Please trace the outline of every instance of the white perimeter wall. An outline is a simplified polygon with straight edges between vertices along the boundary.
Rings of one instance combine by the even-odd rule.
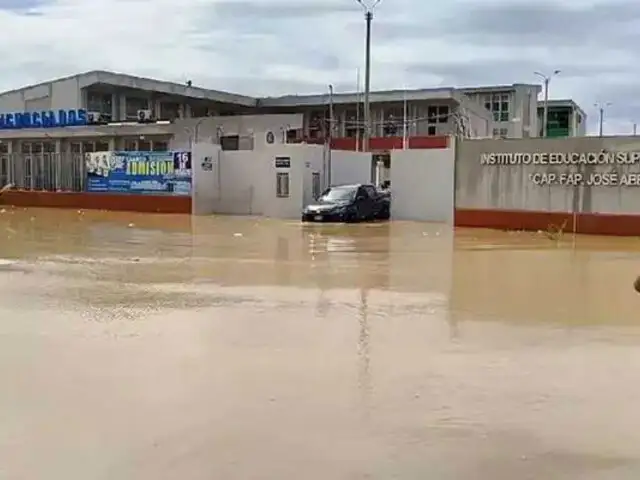
[[[217,145],[199,143],[192,146],[192,212],[196,215],[204,215],[214,213],[215,205],[219,198],[220,194],[220,164],[222,153],[220,147]]]
[[[324,150],[322,146],[310,145],[272,145],[255,151],[220,151],[217,146],[195,144],[194,149],[194,174],[193,185],[194,213],[198,215],[208,214],[255,215],[277,218],[299,219],[303,205],[312,201],[312,172],[317,171],[322,179],[324,172]],[[277,174],[279,173],[289,173],[289,197],[277,197]],[[201,164],[204,158],[210,152],[215,152],[212,172],[204,171]],[[290,159],[290,168],[276,168],[276,157],[286,157]]]
[[[372,154],[364,152],[338,151],[331,151],[331,185],[366,183],[372,183]]]
[[[455,171],[454,146],[444,149],[406,150],[396,150],[391,153],[391,189],[392,195],[391,218],[395,220],[410,220],[453,223],[454,210]]]

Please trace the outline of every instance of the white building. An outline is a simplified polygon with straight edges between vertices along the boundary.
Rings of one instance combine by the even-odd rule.
[[[164,150],[204,136],[221,143],[226,150],[249,149],[254,143],[281,139],[288,142],[320,143],[329,133],[329,111],[333,111],[333,144],[341,149],[357,149],[364,129],[361,95],[350,93],[298,96],[259,98],[202,88],[188,84],[180,84],[102,71],[92,71],[0,94],[0,153],[83,152],[102,150]],[[372,92],[370,97],[372,119],[371,150],[385,152],[402,146],[405,122],[410,145],[436,145],[442,136],[453,134],[474,138],[496,136],[522,137],[535,136],[538,131],[537,100],[539,85],[516,85],[465,89],[447,88]],[[64,120],[65,112],[71,112],[70,120],[81,111],[88,116],[88,124],[39,128],[44,119]],[[131,122],[127,125],[112,125],[113,122]]]

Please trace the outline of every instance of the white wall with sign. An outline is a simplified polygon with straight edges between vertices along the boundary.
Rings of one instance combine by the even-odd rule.
[[[391,209],[391,218],[395,220],[406,220],[453,223],[454,215],[455,159],[453,141],[451,147],[444,149],[409,150],[394,150],[391,154],[390,173],[392,198]]]
[[[304,205],[313,199],[315,180],[324,176],[324,147],[315,145],[298,145],[276,144],[262,149],[250,151],[216,151],[218,162],[214,159],[211,171],[204,161],[210,150],[194,150],[203,161],[194,160],[194,214],[252,215],[279,218],[299,219]]]
[[[206,215],[214,213],[216,204],[220,197],[221,193],[220,162],[222,153],[220,147],[216,145],[205,143],[198,143],[192,145],[192,211],[194,215]]]
[[[470,140],[460,140],[456,162],[456,208],[468,210],[492,210],[591,213],[637,214],[640,210],[640,137],[574,137],[558,139]]]

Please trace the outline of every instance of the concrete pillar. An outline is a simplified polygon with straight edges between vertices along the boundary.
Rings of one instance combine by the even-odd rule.
[[[111,115],[112,121],[119,121],[120,119],[119,113],[120,109],[119,100],[120,102],[120,97],[118,94],[114,93],[111,95],[112,99],[111,103],[112,105],[112,110]]]
[[[118,121],[122,121],[126,120],[126,108],[127,104],[126,99],[126,95],[122,94],[121,93],[119,100],[119,117]]]

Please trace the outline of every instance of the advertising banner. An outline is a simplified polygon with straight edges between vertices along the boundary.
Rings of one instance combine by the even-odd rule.
[[[192,157],[191,152],[184,151],[162,152],[126,152],[115,151],[105,152],[86,153],[85,159],[87,176],[86,187],[87,192],[98,193],[117,193],[186,196],[191,195],[192,175]]]

